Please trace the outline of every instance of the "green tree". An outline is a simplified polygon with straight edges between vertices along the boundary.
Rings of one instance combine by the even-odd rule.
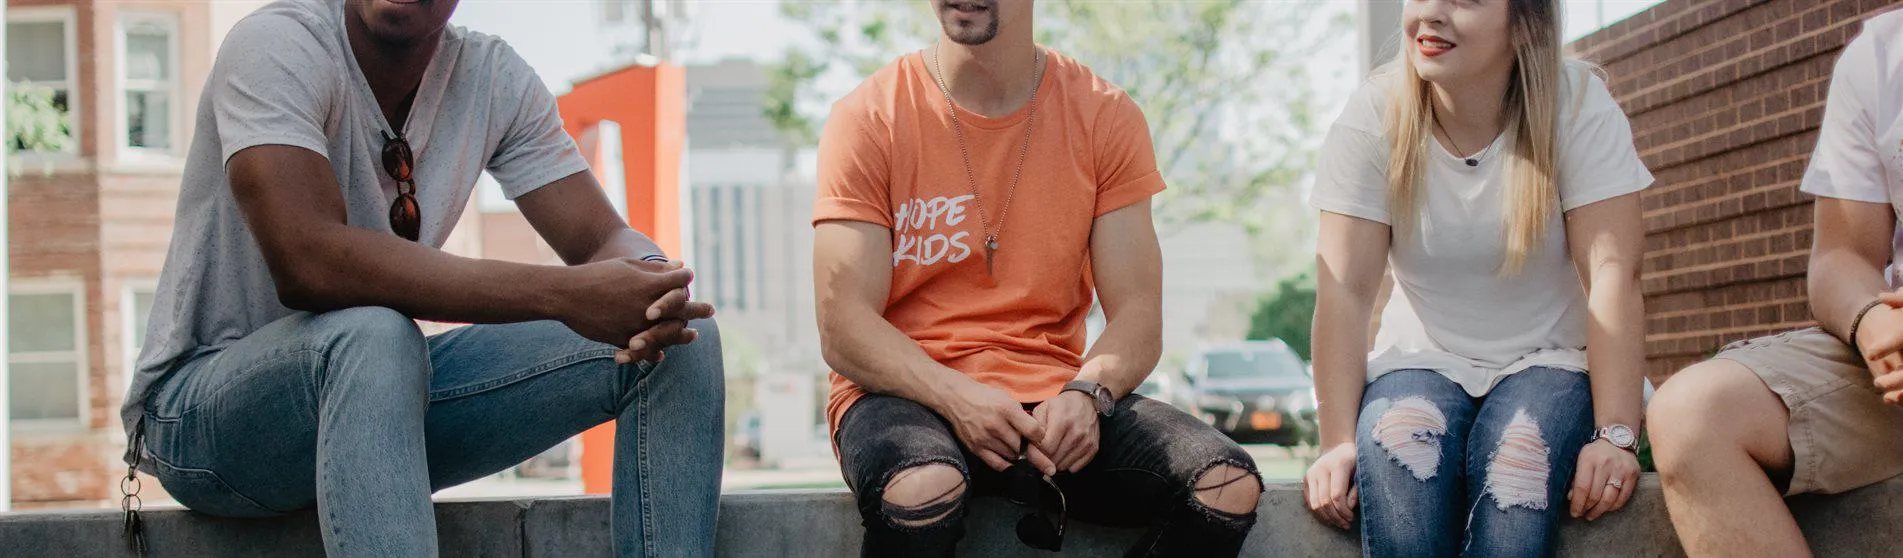
[[[1252,317],[1248,338],[1254,340],[1281,339],[1305,361],[1310,360],[1311,329],[1316,305],[1315,283],[1312,271],[1306,271],[1281,280],[1274,291],[1262,297]]]
[[[7,149],[8,153],[23,151],[59,151],[67,148],[72,139],[69,115],[56,104],[54,91],[49,88],[20,84],[8,84],[7,91],[6,115],[7,119]]]
[[[1315,228],[1296,188],[1308,174],[1321,133],[1311,72],[1314,60],[1349,30],[1350,14],[1321,0],[1258,1],[1248,0],[1131,0],[1112,2],[1085,0],[1044,0],[1037,5],[1038,40],[1092,67],[1100,75],[1125,89],[1147,114],[1161,169],[1172,188],[1157,198],[1156,217],[1165,231],[1195,222],[1225,222],[1242,226],[1256,242],[1258,261],[1272,269],[1294,262]],[[939,33],[928,3],[918,0],[799,0],[780,3],[784,18],[812,32],[811,41],[789,51],[772,76],[765,114],[789,139],[811,146],[830,102],[867,75],[903,54],[927,46]]]

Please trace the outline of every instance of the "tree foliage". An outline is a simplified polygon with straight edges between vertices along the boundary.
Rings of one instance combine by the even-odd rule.
[[[69,114],[56,104],[54,91],[48,88],[21,84],[8,84],[7,91],[6,115],[7,119],[7,152],[32,151],[59,151],[67,149],[72,139]]]
[[[1312,271],[1306,271],[1280,281],[1276,289],[1261,298],[1252,316],[1248,338],[1254,340],[1281,339],[1305,361],[1311,360],[1312,325],[1316,306],[1316,288]]]

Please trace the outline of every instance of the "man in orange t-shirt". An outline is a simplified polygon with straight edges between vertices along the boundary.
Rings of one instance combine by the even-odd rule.
[[[865,555],[950,555],[962,535],[966,494],[1001,493],[1036,512],[1019,524],[1018,536],[1030,546],[1057,550],[1068,510],[1085,520],[1122,525],[1154,525],[1139,555],[1236,555],[1253,524],[1261,485],[1252,459],[1230,440],[1184,411],[1131,393],[1154,368],[1160,353],[1161,262],[1148,199],[1164,189],[1143,114],[1127,95],[1075,61],[1034,44],[1030,1],[933,0],[945,37],[881,69],[834,106],[820,142],[815,261],[819,316],[825,357],[834,370],[828,415],[842,467],[865,521]],[[1108,325],[1088,354],[1084,350],[1093,293],[1102,301]]]

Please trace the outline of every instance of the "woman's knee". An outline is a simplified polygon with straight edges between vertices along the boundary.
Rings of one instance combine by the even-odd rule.
[[[1393,400],[1381,399],[1370,402],[1362,411],[1371,423],[1358,437],[1358,451],[1382,456],[1402,467],[1417,481],[1429,481],[1442,473],[1441,468],[1446,459],[1445,441],[1449,432],[1449,422],[1445,413],[1433,401],[1421,396],[1408,396]]]

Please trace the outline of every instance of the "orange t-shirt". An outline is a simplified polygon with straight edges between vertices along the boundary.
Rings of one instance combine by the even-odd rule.
[[[893,230],[892,286],[883,316],[938,362],[1028,403],[1050,399],[1079,372],[1086,339],[1085,321],[1093,300],[1088,241],[1096,217],[1141,201],[1164,189],[1144,115],[1130,97],[1074,60],[1047,50],[1047,65],[1034,105],[1000,118],[988,118],[957,108],[979,194],[973,199],[945,98],[926,69],[926,58],[916,52],[886,66],[834,105],[820,140],[815,221],[846,220],[877,224]],[[827,418],[835,432],[848,407],[866,392],[843,376],[833,372]],[[979,203],[999,234],[993,274],[987,274]],[[1007,214],[1005,206],[1027,125],[1034,125],[1020,183]]]

